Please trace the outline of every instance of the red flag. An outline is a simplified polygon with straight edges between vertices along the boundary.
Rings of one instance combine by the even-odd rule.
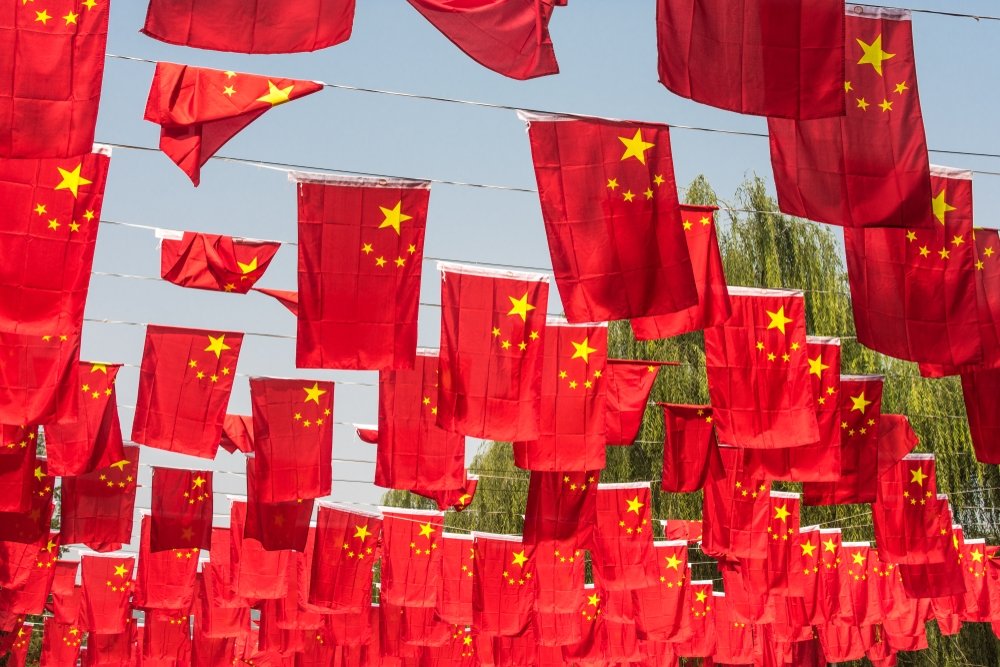
[[[330,493],[332,486],[332,439],[334,384],[329,382],[254,377],[250,379],[250,384],[255,441],[257,501],[265,503],[273,503],[322,497]]]
[[[0,387],[0,424],[30,424],[59,422],[75,418],[79,342],[111,149],[100,146],[90,153],[67,158],[35,160],[4,160],[0,168],[0,204],[7,213],[4,233],[0,239],[0,256],[20,258],[0,266]]]
[[[468,508],[474,499],[478,484],[478,477],[473,475],[467,475],[464,483],[458,488],[439,491],[430,491],[414,490],[413,492],[431,500],[435,501],[439,510],[443,511],[449,509],[460,512]]]
[[[144,615],[142,651],[142,665],[150,665],[168,664],[172,665],[191,664],[190,620],[186,614],[173,611],[149,610]]]
[[[442,550],[441,563],[441,587],[436,600],[436,610],[439,617],[446,622],[464,626],[471,625],[473,621],[472,608],[475,551],[472,542],[472,536],[467,534],[443,533],[441,545]]]
[[[580,642],[582,638],[579,616],[586,599],[583,595],[586,565],[583,551],[581,547],[585,542],[574,539],[541,543],[535,548],[533,558],[536,576],[536,592],[533,627],[539,644],[545,646],[563,646]]]
[[[276,300],[294,315],[298,316],[298,295],[297,291],[293,291],[261,288],[254,287],[253,290],[266,295],[270,296]]]
[[[197,548],[210,549],[213,506],[212,471],[206,471],[166,468],[153,466],[150,538],[150,551],[154,553],[168,550]]]
[[[631,446],[638,436],[652,389],[657,377],[660,366],[672,363],[641,360],[636,361],[613,359],[607,365],[606,441],[608,445],[619,446]]]
[[[527,124],[551,257],[557,285],[569,322],[593,322],[674,313],[698,305],[698,293],[681,218],[674,175],[668,126],[518,112]]]
[[[291,4],[277,0],[264,0],[248,5],[240,0],[151,0],[142,32],[148,36],[167,43],[218,51],[259,54],[312,52],[347,41],[351,34],[355,8],[355,0],[308,0]]]
[[[523,80],[558,73],[559,70],[552,42],[548,32],[548,25],[555,6],[565,4],[565,0],[515,0],[499,3],[480,0],[458,3],[447,0],[409,0],[410,4],[436,28],[468,56],[488,69],[513,79]]]
[[[913,564],[901,564],[897,566],[906,595],[912,598],[939,598],[953,596],[965,596],[965,582],[962,572],[962,565],[959,559],[961,544],[950,528],[946,530],[948,537],[954,540],[954,546],[950,547],[944,561],[937,563]]]
[[[465,439],[462,435],[448,432],[436,426],[439,357],[427,351],[417,353],[414,370],[381,371],[379,381],[379,422],[377,433],[378,444],[375,477],[375,484],[382,487],[420,492],[448,491],[461,488],[465,481]]]
[[[88,635],[87,644],[82,663],[83,667],[129,667],[135,663],[133,652],[138,650],[137,642],[136,623],[133,619],[128,619],[126,632],[118,634],[100,634],[92,633]]]
[[[738,568],[746,594],[748,606],[748,620],[757,623],[773,620],[773,612],[768,615],[768,603],[772,603],[781,595],[796,595],[804,591],[793,586],[799,582],[799,577],[789,577],[790,567],[796,556],[793,552],[800,525],[799,514],[800,494],[770,490],[766,520],[766,546],[764,551],[740,560]]]
[[[441,544],[444,514],[440,512],[381,507],[383,516],[382,533],[383,548],[380,601],[396,606],[433,608],[440,583],[442,560]]]
[[[593,542],[592,555],[595,569],[599,572],[602,586],[607,590],[638,589],[654,584],[658,575],[655,570],[651,513],[651,494],[648,483],[599,484],[596,503],[596,519]]]
[[[31,643],[34,625],[28,623],[24,623],[14,631],[13,639],[9,649],[10,651],[8,662],[8,667],[26,667],[28,654]]]
[[[665,538],[670,541],[677,540],[684,540],[688,542],[699,542],[702,540],[703,524],[702,520],[692,520],[669,519],[660,521],[663,527]]]
[[[987,546],[983,538],[970,539],[965,538],[962,545],[962,558],[965,568],[964,575],[966,591],[962,614],[962,621],[981,622],[989,622],[992,615],[989,591],[987,583],[987,561],[994,557],[998,548],[994,546]]]
[[[246,294],[263,275],[280,246],[279,242],[248,239],[220,235],[157,229],[156,234],[160,240],[161,258],[161,278],[182,287]]]
[[[358,439],[367,444],[378,444],[379,432],[378,424],[365,424],[355,423],[351,425],[355,428]],[[375,465],[379,465],[377,461]]]
[[[528,628],[536,592],[536,569],[534,559],[534,547],[523,544],[519,537],[474,532],[475,566],[473,605],[474,620],[473,628],[483,635],[518,636]]]
[[[1000,404],[1000,369],[966,371],[961,374],[963,394],[970,432],[976,458],[981,463],[1000,464]]]
[[[768,449],[793,447],[817,443],[819,435],[807,356],[805,328],[805,300],[800,291],[749,288],[729,288],[734,314],[725,324],[705,331],[706,367],[714,421],[720,442],[738,447]]]
[[[247,513],[246,502],[231,501],[228,566],[221,565],[216,571],[221,576],[228,570],[230,587],[237,598],[244,598],[249,602],[242,602],[235,600],[226,600],[227,604],[240,606],[251,605],[257,600],[282,598],[287,595],[290,551],[266,551],[259,541],[246,537],[244,533]],[[213,542],[219,542],[211,548],[214,559],[224,548],[225,538],[213,531]],[[223,586],[221,579],[218,583]]]
[[[24,437],[24,431],[17,434],[12,434],[12,439],[7,441],[7,446],[14,445],[13,452],[0,455],[0,513],[21,513],[29,511],[33,503],[32,494],[32,475],[37,463],[37,458],[35,440]],[[34,435],[38,430],[31,429],[29,435]],[[20,448],[20,442],[25,442],[25,448]]]
[[[60,528],[62,544],[84,544],[99,552],[113,551],[130,542],[138,474],[139,446],[125,446],[123,458],[107,467],[76,477],[62,478]]]
[[[50,473],[60,476],[71,476],[83,474],[105,467],[125,457],[115,391],[115,380],[121,364],[92,363],[80,361],[78,365],[81,390],[76,417],[73,421],[45,426],[45,446]]]
[[[676,644],[675,650],[679,657],[708,657],[714,653],[716,642],[715,635],[716,617],[715,597],[721,593],[713,593],[713,584],[711,580],[695,580],[689,582],[687,590],[688,623],[690,627],[690,635],[688,639]]]
[[[52,601],[50,607],[54,617],[59,623],[76,624],[81,620],[82,586],[76,583],[80,562],[66,561],[59,561],[54,565],[55,573],[51,588]]]
[[[600,470],[605,466],[605,415],[607,344],[607,325],[571,325],[560,319],[550,318],[547,322],[544,341],[544,356],[541,389],[542,406],[539,439],[513,443],[514,464],[523,469],[554,472]]]
[[[150,551],[150,537],[151,517],[144,516],[141,523],[140,547],[133,602],[134,607],[146,609],[159,609],[185,612],[192,607],[199,556],[199,548],[174,549],[157,552]]]
[[[262,503],[257,500],[256,479],[256,457],[250,456],[246,460],[247,488],[246,520],[244,528],[244,537],[259,541],[266,551],[284,550],[305,551],[309,536],[309,526],[314,504],[313,499],[270,503]]]
[[[132,590],[132,573],[136,558],[107,556],[103,557],[84,555],[81,564],[81,575],[83,587],[82,610],[83,617],[82,621],[88,631],[101,634],[120,633],[125,631],[126,621],[130,616],[129,600]]]
[[[297,367],[381,370],[413,368],[417,337],[417,322],[424,237],[430,192],[429,181],[375,179],[295,173],[290,177],[297,184],[299,230]]]
[[[21,589],[28,581],[31,574],[36,568],[36,561],[40,560],[40,551],[51,552],[58,543],[58,534],[53,537],[57,542],[52,542],[53,536],[46,536],[33,543],[12,542],[8,541],[0,542],[0,589],[14,590]],[[53,545],[46,549],[49,544]]]
[[[809,120],[785,120],[771,117],[768,122],[772,162],[780,210],[791,215],[846,227],[914,227],[926,229],[936,226],[926,201],[930,190],[927,150],[918,94],[909,11],[847,5],[844,38],[847,67],[844,78],[826,83],[843,83],[847,116]]]
[[[675,94],[711,106],[740,113],[782,118],[803,119],[838,117],[845,114],[843,87],[845,73],[844,6],[839,0],[809,0],[806,4],[790,6],[779,0],[744,0],[735,5],[721,0],[659,0],[657,4],[657,35],[660,82]]]
[[[523,529],[523,540],[525,544],[556,543],[568,542],[577,546],[589,545],[596,516],[596,503],[600,470],[578,472],[546,472],[532,471],[530,475]]]
[[[845,230],[844,234],[854,316],[859,342],[881,353],[904,360],[944,365],[951,368],[979,363],[982,359],[976,288],[976,258],[972,229],[972,172],[933,166],[931,173],[933,229],[877,229]]]
[[[712,665],[719,664],[754,664],[754,628],[746,623],[740,622],[737,614],[727,599],[726,594],[716,595],[714,599],[716,616],[715,630],[716,640],[716,647],[712,657]]]
[[[226,414],[223,420],[223,424],[220,445],[230,453],[235,453],[237,450],[245,454],[251,454],[254,450],[254,444],[252,416],[246,415]]]
[[[36,615],[42,613],[51,590],[56,569],[60,565],[59,558],[58,534],[44,536],[40,542],[29,545],[22,562],[17,564],[21,572],[17,573],[19,579],[11,579],[11,583],[0,590],[0,618],[8,618],[15,615],[31,614]],[[8,562],[8,567],[15,564]]]
[[[54,667],[73,667],[77,665],[81,646],[84,640],[85,629],[75,625],[62,624],[50,617],[43,620],[41,664]]]
[[[10,541],[30,543],[37,542],[49,534],[50,522],[54,509],[52,501],[56,478],[47,474],[47,465],[44,459],[35,459],[33,469],[29,468],[31,477],[28,483],[30,502],[24,510],[13,512],[0,512],[0,541]]]
[[[78,4],[65,0],[40,8],[22,5],[5,13],[0,28],[4,34],[3,47],[8,75],[0,93],[0,117],[4,126],[10,128],[0,146],[0,155],[5,158],[69,157],[90,151],[93,143],[104,68],[104,57],[108,31],[109,3]]]
[[[379,545],[383,522],[374,515],[321,504],[318,513],[313,555],[311,584],[309,594],[309,603],[327,607],[342,613],[357,613],[366,612],[371,603],[372,589],[372,567],[379,554]]]
[[[679,405],[660,403],[663,409],[665,438],[663,452],[663,471],[661,487],[664,492],[692,492],[702,488],[706,482],[712,458],[718,456],[713,425],[711,406],[705,405]]]
[[[144,118],[160,126],[160,149],[184,171],[196,187],[200,182],[200,168],[235,135],[274,106],[294,100],[322,89],[322,85],[316,82],[262,76],[158,62],[151,85]]]
[[[942,509],[936,498],[935,458],[933,454],[918,454],[910,453],[878,477],[877,500],[872,506],[875,534],[882,558],[888,562],[915,564],[942,562],[949,545],[947,531],[940,533]]]
[[[634,591],[633,596],[636,606],[636,621],[640,635],[648,640],[667,641],[677,639],[683,625],[686,597],[686,583],[690,578],[688,564],[688,549],[686,540],[654,542],[655,556],[658,573],[658,580],[650,586]]]
[[[213,569],[207,566],[200,576],[200,586],[198,590],[198,595],[196,631],[202,632],[208,638],[234,637],[249,632],[250,616],[250,607],[229,607],[223,606],[224,601],[220,587],[227,587],[227,582],[217,582]]]
[[[469,436],[508,441],[537,439],[540,435],[542,370],[544,365],[543,344],[546,325],[545,316],[548,299],[548,277],[543,275],[491,270],[441,262],[442,312],[437,425],[443,429]]]
[[[875,501],[878,471],[878,447],[883,381],[883,376],[841,376],[840,417],[841,434],[840,475],[836,482],[808,482],[803,485],[803,498],[806,505],[869,503]]]
[[[765,480],[744,466],[738,449],[720,446],[718,459],[713,461],[704,490],[703,517],[704,528],[702,549],[707,555],[717,558],[724,557],[728,559],[751,558],[762,554],[766,551],[769,501],[769,487]]]

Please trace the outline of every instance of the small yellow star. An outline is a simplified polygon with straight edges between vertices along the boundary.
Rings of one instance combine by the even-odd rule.
[[[620,186],[616,178],[612,178],[607,180],[607,188],[611,189],[613,191]]]
[[[234,87],[230,85],[226,86],[225,86],[223,90],[223,94],[229,97],[232,97],[235,93],[236,92]]]
[[[68,25],[73,24],[77,24],[77,20],[80,15],[70,11],[65,16],[61,17],[65,20],[65,24]]]
[[[52,219],[48,221],[48,228],[54,230],[56,230],[61,226],[57,219]]]
[[[379,267],[383,267],[386,265],[386,261],[384,257],[385,256],[381,256],[377,258],[376,259],[376,266]]]
[[[919,249],[919,253],[922,257],[926,257],[929,256],[930,252],[927,246],[921,246]]]
[[[45,214],[47,211],[46,205],[40,203],[35,206],[34,211],[36,214],[41,215]]]
[[[896,84],[894,92],[898,94],[902,95],[905,90],[908,90],[908,86],[907,86],[905,81]]]
[[[48,15],[46,10],[42,10],[41,12],[36,11],[36,17],[35,21],[43,23],[43,25],[46,25],[48,20],[52,18],[50,15]]]
[[[941,259],[946,260],[950,258],[950,251],[944,248],[942,248],[938,253],[941,258]]]
[[[885,99],[879,105],[883,112],[890,111],[892,110],[892,102]]]
[[[628,190],[623,193],[623,197],[624,201],[628,202],[632,202],[634,200],[635,194],[633,193],[629,190]]]
[[[915,232],[911,231],[913,230],[908,230],[906,234],[906,236],[907,240],[911,242],[915,241],[917,237]]]
[[[867,107],[871,105],[862,97],[857,99],[857,107],[863,110],[863,111],[867,111]]]

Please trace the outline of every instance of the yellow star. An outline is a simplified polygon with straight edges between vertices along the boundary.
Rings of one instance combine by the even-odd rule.
[[[802,551],[802,555],[812,557],[814,552],[816,548],[811,542],[806,542],[799,545]]]
[[[37,480],[39,480],[43,479],[45,475],[42,470],[41,466],[37,466],[34,471],[34,475]]]
[[[265,102],[275,106],[289,101],[289,96],[295,85],[290,85],[284,88],[280,89],[272,82],[268,80],[268,93],[258,98],[257,101]]]
[[[206,480],[200,476],[198,476],[192,480],[192,483],[195,488],[199,488],[204,485],[204,484]]]
[[[77,24],[77,20],[79,16],[79,14],[74,13],[70,10],[66,15],[62,17],[65,21],[67,25],[73,24]]]
[[[857,99],[857,107],[865,111],[870,105],[863,97]]]
[[[836,551],[836,545],[834,541],[830,538],[825,542],[823,544],[824,548],[824,552],[828,552],[835,553]]]
[[[628,507],[626,512],[633,512],[638,515],[640,514],[640,510],[644,505],[644,503],[640,502],[637,494],[632,500],[627,500]]]
[[[303,402],[313,401],[319,406],[319,398],[327,392],[328,390],[320,389],[317,382],[315,382],[312,388],[304,387],[303,389],[307,395]]]
[[[915,232],[911,231],[913,230],[908,230],[906,234],[906,236],[907,240],[911,242],[915,241],[917,237]]]
[[[630,191],[632,190],[629,190],[623,193],[623,199],[627,202],[631,202],[634,200],[635,194]]]
[[[637,129],[634,136],[630,139],[626,137],[619,137],[619,139],[624,145],[626,149],[620,160],[623,161],[630,157],[634,157],[642,164],[646,165],[645,152],[654,146],[654,144],[643,140],[641,130]]]
[[[87,221],[92,221],[95,216],[93,210],[86,210],[83,216]]]
[[[945,191],[943,188],[940,193],[932,199],[932,209],[934,215],[942,225],[944,225],[946,213],[952,211],[956,210],[956,208],[945,201]]]
[[[821,377],[823,371],[828,369],[830,365],[822,364],[822,355],[818,355],[815,359],[808,359],[809,367],[809,373],[814,374]]]
[[[465,506],[472,498],[472,495],[467,493],[461,495],[458,500],[458,504]]]
[[[852,412],[856,410],[857,411],[865,412],[866,407],[873,402],[866,400],[865,395],[863,390],[858,396],[854,396],[850,397],[853,404],[851,410]]]
[[[787,504],[775,508],[775,519],[787,522],[787,517],[790,516],[790,512],[787,509]]]
[[[653,198],[654,194],[653,190],[651,188],[647,188],[643,193],[646,198],[651,200]]]
[[[53,230],[57,230],[60,225],[60,224],[57,219],[52,219],[48,221],[48,228]]]
[[[377,267],[384,267],[386,263],[386,261],[383,255],[378,258],[376,258],[376,263]]]
[[[677,558],[675,554],[672,554],[666,558],[667,568],[670,569],[678,570],[681,560]]]
[[[354,537],[359,539],[364,540],[371,534],[366,525],[356,525],[356,531]]]
[[[588,605],[591,606],[598,607],[600,602],[599,594],[594,594],[588,596]]]
[[[400,236],[400,223],[413,219],[412,216],[401,213],[401,200],[391,209],[379,206],[380,210],[385,217],[384,221],[380,224],[379,229],[390,227]]]
[[[34,208],[34,212],[35,212],[39,215],[44,215],[47,211],[47,209],[45,205],[40,203]]]
[[[785,327],[786,324],[793,322],[792,318],[787,318],[784,313],[784,309],[782,305],[776,312],[765,311],[770,318],[770,322],[767,327],[767,329],[777,328],[782,334],[786,334]]]
[[[519,315],[522,319],[522,321],[526,321],[528,311],[534,310],[535,306],[527,303],[528,293],[527,290],[521,298],[517,299],[511,296],[508,297],[512,305],[511,309],[507,314],[508,316],[513,315]]]
[[[904,81],[896,84],[894,93],[895,92],[898,94],[902,95],[905,90],[908,90],[908,87]]]
[[[36,11],[36,17],[35,22],[41,22],[46,26],[48,19],[49,21],[52,17],[48,15],[46,10],[42,10],[41,12]]]
[[[983,553],[978,550],[974,550],[970,554],[974,562],[982,562],[983,558]]]
[[[433,532],[433,526],[428,522],[419,526],[420,530],[419,536],[422,536],[430,538]]]
[[[241,273],[245,275],[257,270],[258,268],[258,259],[255,255],[249,263],[244,263],[237,261],[238,268],[240,269]]]
[[[405,259],[401,257],[397,257],[394,261],[397,267],[402,268],[405,264]]]
[[[859,38],[856,40],[864,53],[857,64],[870,64],[881,77],[882,75],[882,64],[884,60],[893,58],[895,54],[888,53],[882,50],[882,36],[880,33],[871,44],[867,44]]]
[[[236,92],[234,87],[230,85],[231,86],[225,86],[223,90],[223,94],[229,97],[232,97],[235,93]]]
[[[80,227],[80,223],[72,222],[69,224],[69,228],[71,232],[79,232]]]
[[[231,350],[230,346],[226,345],[224,341],[225,334],[215,337],[208,335],[210,343],[203,351],[215,352],[217,358],[221,358],[222,351]]]
[[[952,240],[952,244],[956,246],[961,245],[964,243],[964,238],[960,235],[955,235]]]
[[[849,92],[853,90],[853,87],[851,82],[849,81],[845,81],[844,84],[844,88],[845,92]]]
[[[696,601],[701,602],[705,602],[707,598],[707,594],[703,591],[699,591],[695,593]]]
[[[656,174],[653,180],[654,184],[658,186],[662,185],[665,181],[664,177],[660,174]]]
[[[57,167],[62,179],[58,185],[56,185],[55,190],[68,189],[75,199],[78,195],[79,187],[83,185],[87,185],[93,182],[81,176],[82,162],[71,170],[66,170],[60,167]]]
[[[237,75],[234,71],[224,71],[224,75],[228,78],[226,79],[231,79]]]
[[[120,578],[124,578],[127,572],[127,568],[124,564],[120,564],[115,566],[114,574],[120,577]]]
[[[94,0],[84,0],[83,5],[84,6],[89,10],[93,9],[98,3]]]
[[[125,459],[113,463],[110,467],[119,469],[119,471],[123,471],[126,465],[130,464],[130,460]]]
[[[527,558],[525,554],[525,550],[522,549],[520,552],[513,552],[513,564],[523,567],[527,560]]]
[[[927,476],[923,471],[921,467],[917,467],[911,471],[911,483],[916,483],[922,487],[923,483]]]
[[[693,225],[694,224],[689,221],[685,220],[682,224],[683,228],[687,231],[692,229]]]
[[[859,565],[863,565],[865,560],[864,555],[860,552],[856,552],[852,554],[853,564]]]
[[[571,359],[582,358],[585,363],[589,363],[589,356],[591,353],[596,352],[596,349],[589,347],[589,337],[586,337],[579,343],[571,341],[574,348],[574,352]]]
[[[926,257],[928,256],[930,252],[927,246],[921,246],[919,249],[919,253],[922,257]]]
[[[983,261],[981,260],[977,260],[976,265],[976,269],[979,270],[983,270],[985,265]]]
[[[944,248],[942,248],[938,253],[941,258],[941,259],[945,260],[950,258],[950,251]]]

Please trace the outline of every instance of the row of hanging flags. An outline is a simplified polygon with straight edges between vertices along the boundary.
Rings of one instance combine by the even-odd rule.
[[[881,414],[882,377],[840,375],[840,342],[806,335],[804,297],[797,291],[726,287],[712,208],[679,205],[667,125],[524,112],[563,319],[547,318],[548,276],[441,263],[441,349],[417,349],[417,320],[429,182],[295,173],[300,237],[297,292],[256,288],[280,244],[191,232],[161,232],[161,277],[183,287],[274,296],[297,317],[297,367],[380,371],[378,424],[358,431],[377,447],[376,484],[431,497],[441,509],[468,507],[477,481],[464,470],[465,436],[512,442],[516,465],[531,472],[523,536],[447,535],[441,514],[386,509],[377,515],[319,503],[317,524],[309,525],[317,499],[330,495],[334,385],[324,381],[251,377],[252,415],[227,415],[243,333],[148,325],[131,442],[212,459],[220,446],[247,455],[247,498],[233,503],[231,529],[213,528],[212,471],[154,468],[151,514],[142,521],[139,559],[116,552],[132,540],[139,447],[123,440],[114,391],[119,364],[80,361],[80,337],[111,150],[93,144],[107,33],[107,0],[18,5],[1,20],[17,45],[3,99],[11,130],[0,144],[0,200],[5,206],[0,273],[0,424],[0,622],[16,665],[28,649],[23,617],[46,609],[45,664],[129,664],[185,655],[180,664],[221,665],[239,659],[277,664],[668,664],[680,657],[706,657],[718,664],[808,665],[866,657],[888,666],[896,651],[926,648],[925,620],[952,634],[965,622],[1000,621],[1000,590],[991,547],[963,536],[935,482],[933,456],[911,453],[918,441],[903,416]],[[978,459],[998,464],[1000,345],[996,230],[972,230],[971,173],[929,165],[919,105],[908,13],[817,0],[799,17],[774,0],[747,0],[739,12],[719,0],[660,0],[657,18],[660,80],[676,93],[725,109],[767,116],[781,211],[843,227],[858,340],[874,350],[919,364],[926,376],[961,375]],[[636,437],[660,363],[608,359],[607,320],[627,320],[641,341],[704,330],[710,405],[662,405],[665,433],[662,491],[704,491],[703,525],[667,525],[668,542],[654,542],[649,484],[600,485],[606,445],[630,445]],[[272,107],[322,89],[314,82],[158,63],[144,116],[161,127],[160,148],[198,185],[201,166],[238,132]],[[238,52],[307,52],[347,40],[354,11],[350,1],[151,0],[144,33],[171,43]],[[476,61],[516,79],[556,72],[547,25],[556,2],[461,3],[409,0],[424,16]],[[799,504],[872,503],[877,546],[842,541],[838,530],[799,526]],[[726,594],[690,576],[686,547],[693,541],[720,564]],[[60,547],[83,544],[99,554],[61,561]],[[380,605],[370,604],[374,561],[381,562]],[[771,490],[771,481],[802,482],[802,495]],[[61,529],[49,532],[58,485]],[[141,631],[131,619],[132,607],[146,611]],[[35,454],[41,425],[47,456]],[[595,583],[583,583],[588,553]],[[199,552],[212,555],[198,574]]]

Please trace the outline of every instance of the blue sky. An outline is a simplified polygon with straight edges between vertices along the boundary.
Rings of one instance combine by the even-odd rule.
[[[112,9],[108,53],[223,69],[513,105],[684,125],[765,132],[765,120],[713,109],[674,96],[657,82],[654,0],[574,0],[556,11],[550,26],[561,74],[525,82],[504,79],[464,56],[403,0],[359,1],[352,38],[344,44],[311,54],[256,56],[217,53],[162,44],[139,33],[145,14],[145,2],[117,0]],[[224,155],[342,170],[534,188],[534,177],[525,129],[514,112],[341,90],[328,89],[268,112],[219,151]],[[161,153],[114,149],[103,219],[158,227],[290,241],[296,238],[295,189],[280,171],[218,161],[205,165],[199,189]],[[929,147],[1000,154],[996,125],[999,22],[915,14],[913,23],[921,99]],[[446,185],[432,186],[425,252],[429,257],[549,268],[550,264],[536,194]],[[92,279],[87,318],[294,335],[295,319],[275,302],[259,295],[223,294],[184,289],[161,281],[96,276]],[[770,178],[767,139],[675,129],[672,136],[677,182],[682,185],[704,173],[725,200],[751,172]],[[335,415],[337,422],[375,422],[377,411],[377,374],[295,370],[293,339],[246,337],[238,373],[347,381],[336,388]],[[141,120],[154,66],[145,63],[108,59],[97,136],[100,142],[156,147],[159,127]],[[101,225],[94,272],[158,277],[160,256],[152,231]],[[84,336],[84,358],[139,365],[145,327],[88,322]],[[375,464],[334,461],[334,480],[333,491],[334,500],[375,503],[382,492],[370,484]],[[243,459],[221,451],[215,463],[143,448],[144,463],[242,472]],[[987,213],[1000,206],[1000,176],[975,175],[975,205],[979,226],[997,226]],[[259,286],[295,290],[296,248],[282,247]],[[334,457],[374,461],[374,447],[358,442],[349,426],[336,426]],[[130,432],[138,371],[132,366],[120,372],[118,394],[126,438]],[[921,0],[919,8],[1000,15],[994,2]],[[931,154],[932,163],[1000,173],[1000,159]],[[438,345],[438,308],[421,307],[420,345]],[[434,262],[424,262],[422,302],[439,302],[439,284]],[[238,378],[229,412],[250,413],[246,378]],[[217,491],[243,494],[243,478],[227,474],[216,477]],[[142,469],[139,507],[149,507],[149,470]],[[228,514],[228,502],[216,495],[216,513]],[[561,312],[553,287],[549,311]]]

